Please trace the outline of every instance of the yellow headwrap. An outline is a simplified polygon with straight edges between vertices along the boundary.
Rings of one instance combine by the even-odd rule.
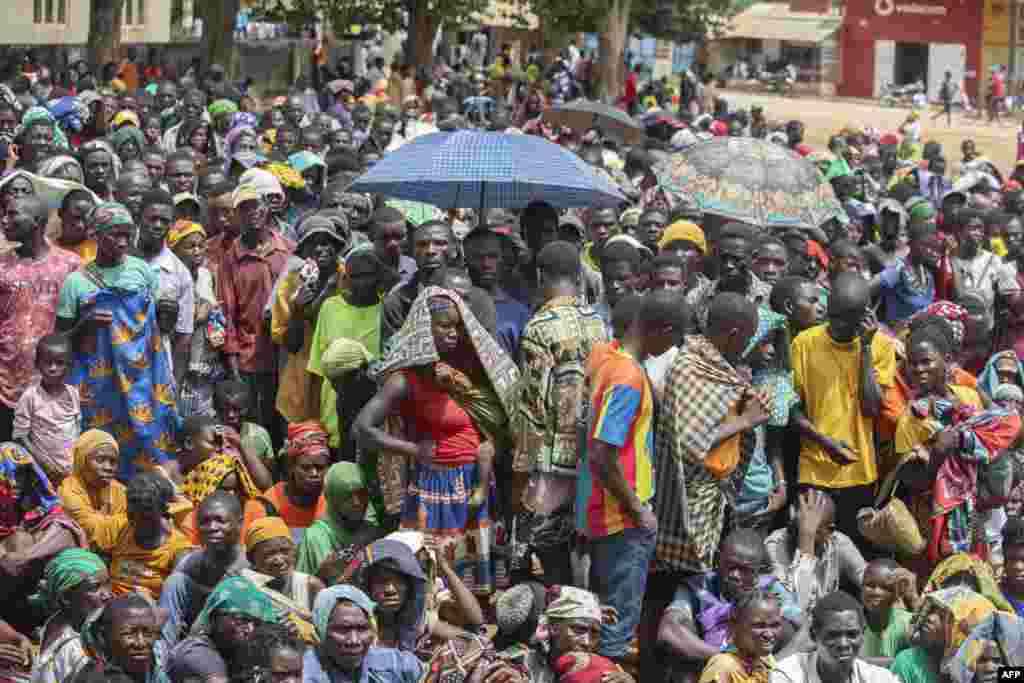
[[[675,222],[668,227],[663,234],[658,244],[659,249],[663,249],[667,245],[674,241],[685,240],[691,242],[697,246],[703,254],[707,254],[707,247],[705,235],[702,229],[694,223],[687,221],[681,220]]]
[[[201,234],[205,239],[206,235],[204,228],[199,224],[194,222],[183,220],[179,220],[174,224],[167,237],[167,244],[172,250],[178,242],[193,234]]]
[[[130,110],[123,110],[116,114],[112,122],[113,128],[118,128],[125,124],[129,124],[133,125],[137,128],[141,128],[140,120],[137,114]]]
[[[260,543],[269,540],[277,538],[285,538],[292,539],[290,529],[280,517],[272,516],[274,517],[267,516],[253,521],[249,526],[246,533],[244,541],[247,552],[251,552],[254,547]]]
[[[87,463],[89,457],[102,447],[107,446],[113,448],[115,455],[119,455],[119,445],[113,436],[105,431],[97,429],[90,429],[83,433],[74,444],[72,452],[73,456],[73,474],[80,476]]]

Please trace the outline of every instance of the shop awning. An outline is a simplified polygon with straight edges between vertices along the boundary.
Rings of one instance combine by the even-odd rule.
[[[788,3],[761,2],[754,5],[730,20],[721,34],[714,36],[718,39],[757,39],[816,44],[822,42],[840,28],[841,17],[837,15],[790,11]]]

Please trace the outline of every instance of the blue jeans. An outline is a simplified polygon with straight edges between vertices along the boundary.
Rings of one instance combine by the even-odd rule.
[[[656,531],[644,528],[630,528],[616,534],[590,540],[591,557],[590,588],[598,597],[603,605],[614,607],[618,614],[618,622],[612,625],[602,624],[599,654],[608,658],[621,659],[625,656],[640,620],[649,567],[655,550]]]

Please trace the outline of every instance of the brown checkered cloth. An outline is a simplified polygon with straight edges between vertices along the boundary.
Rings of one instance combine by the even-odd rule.
[[[656,569],[667,571],[706,572],[712,569],[724,522],[726,502],[721,483],[703,464],[711,449],[716,432],[746,388],[751,387],[704,336],[689,336],[668,371],[656,434],[656,490],[655,509],[658,519]],[[748,461],[753,439],[744,434],[741,452],[741,463]]]

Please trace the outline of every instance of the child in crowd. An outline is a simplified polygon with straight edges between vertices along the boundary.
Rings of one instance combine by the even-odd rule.
[[[283,476],[283,466],[278,460],[268,431],[263,427],[247,420],[251,403],[251,391],[245,383],[235,380],[225,380],[216,385],[214,396],[214,406],[220,422],[234,430],[240,436],[242,454],[261,460],[269,471],[273,481],[280,481]]]
[[[861,654],[868,662],[879,666],[888,667],[899,652],[910,647],[910,626],[913,613],[919,600],[916,588],[916,577],[893,560],[886,558],[872,561],[865,569],[862,586],[862,599],[865,615],[864,641]]]
[[[63,479],[70,474],[72,463],[71,449],[80,434],[80,396],[77,388],[65,383],[71,364],[71,347],[69,338],[61,334],[49,334],[41,338],[36,350],[36,368],[40,375],[40,380],[26,389],[16,405],[12,436],[14,440],[22,443],[47,475],[54,487],[58,487]]]

